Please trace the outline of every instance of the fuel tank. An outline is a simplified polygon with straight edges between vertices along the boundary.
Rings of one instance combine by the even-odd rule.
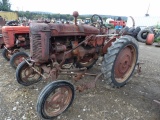
[[[86,36],[92,34],[97,34],[95,35],[99,34],[100,30],[99,32],[99,29],[95,28],[95,27],[84,24],[84,25],[67,24],[49,24],[51,31],[51,36],[66,36],[79,35]]]

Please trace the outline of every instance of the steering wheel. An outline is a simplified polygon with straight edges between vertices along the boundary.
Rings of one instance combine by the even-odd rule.
[[[100,29],[101,27],[102,25],[103,27],[103,22],[102,17],[96,14],[94,14],[93,16],[92,14],[91,21],[91,25]],[[94,19],[97,17],[99,19]]]
[[[93,26],[99,29],[100,30],[100,34],[105,33],[106,29],[107,29],[105,25],[103,23],[102,17],[96,14],[94,14],[93,16],[92,14],[91,21],[91,26]],[[97,18],[97,19],[96,20],[96,18]]]

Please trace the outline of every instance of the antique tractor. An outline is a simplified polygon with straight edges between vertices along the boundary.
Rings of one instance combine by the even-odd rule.
[[[85,84],[81,84],[76,87],[76,90],[81,91],[91,88],[95,87],[96,82],[101,75],[103,75],[106,82],[113,87],[120,87],[124,86],[131,76],[134,70],[137,63],[138,55],[138,44],[134,37],[127,35],[120,36],[118,35],[111,35],[107,34],[101,17],[96,15],[100,21],[98,22],[94,22],[91,26],[86,24],[78,25],[76,21],[78,16],[78,12],[74,12],[73,15],[75,18],[75,24],[64,24],[48,23],[50,24],[42,23],[34,23],[30,24],[30,52],[31,56],[30,59],[24,59],[24,61],[19,64],[16,70],[16,78],[18,83],[27,86],[31,85],[37,82],[42,79],[42,77],[46,79],[50,77],[52,80],[56,80],[59,75],[73,75],[74,82],[87,75],[95,76],[95,80],[91,82]],[[56,117],[69,108],[72,103],[74,98],[75,90],[74,86],[69,81],[61,80],[57,80],[47,85],[42,91],[39,96],[37,106],[37,110],[40,116],[45,119],[51,119]],[[100,56],[103,56],[102,66],[101,70],[99,74],[87,73],[87,69],[91,68],[95,64],[97,60]],[[48,76],[43,74],[44,72],[49,74]]]
[[[4,50],[3,48],[2,54],[5,59],[9,61],[10,59],[10,62],[11,66],[15,69],[18,65],[19,63],[23,61],[23,58],[27,58],[29,55],[21,50],[20,50],[21,48],[25,49],[29,49],[30,45],[29,34],[29,26],[3,26],[2,29],[2,33],[5,45],[4,46]]]

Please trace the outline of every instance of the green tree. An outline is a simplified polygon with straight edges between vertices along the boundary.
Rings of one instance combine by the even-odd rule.
[[[11,8],[10,10],[11,7],[11,3],[10,5],[9,0],[0,0],[0,11],[11,11]]]

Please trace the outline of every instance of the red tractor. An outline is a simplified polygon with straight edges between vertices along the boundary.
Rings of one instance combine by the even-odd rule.
[[[127,35],[120,36],[116,35],[112,36],[108,34],[106,34],[104,25],[101,17],[97,15],[101,21],[92,23],[92,25],[84,25],[86,24],[77,25],[78,12],[74,12],[73,15],[75,18],[75,24],[38,23],[30,23],[30,52],[31,56],[30,59],[26,59],[17,66],[16,73],[16,78],[18,83],[27,86],[31,85],[39,81],[43,78],[47,79],[49,77],[55,81],[47,85],[42,91],[39,96],[37,106],[37,110],[40,116],[45,119],[51,119],[56,117],[69,108],[72,103],[74,98],[75,90],[74,86],[69,81],[61,80],[56,80],[59,75],[73,75],[74,82],[78,80],[86,75],[90,75],[95,77],[95,80],[91,82],[85,84],[81,84],[76,87],[76,90],[81,91],[94,87],[99,77],[103,75],[106,82],[113,87],[121,87],[125,85],[130,78],[134,70],[137,63],[138,55],[138,44],[134,37]],[[101,55],[103,58],[101,70],[98,74],[87,73],[87,69],[90,69],[95,64],[97,60]],[[43,72],[48,73],[48,76],[44,75]],[[98,28],[93,26],[99,26]]]
[[[27,58],[29,55],[26,53],[20,50],[21,48],[25,49],[29,49],[30,45],[29,34],[29,26],[3,26],[2,29],[2,33],[4,41],[4,48],[2,52],[3,57],[7,60],[9,61],[10,59],[10,63],[13,68],[16,68],[17,67],[19,63],[23,61],[23,58]]]

